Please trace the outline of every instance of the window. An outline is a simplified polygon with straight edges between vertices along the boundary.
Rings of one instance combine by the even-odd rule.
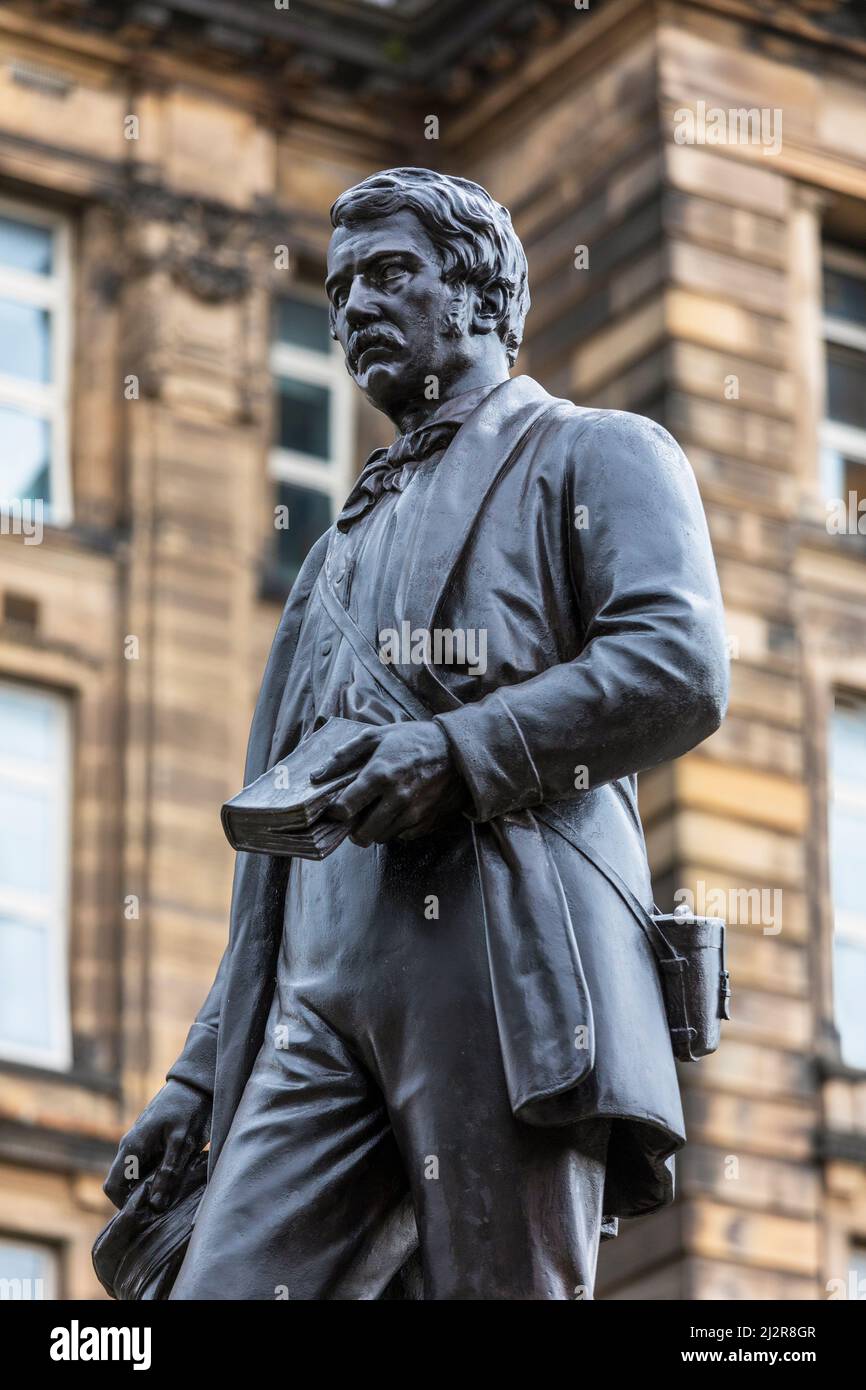
[[[59,1296],[59,1262],[57,1249],[44,1243],[0,1235],[0,1300],[56,1300]]]
[[[824,254],[824,330],[826,358],[826,417],[822,429],[822,484],[825,499],[843,499],[848,502],[850,494],[855,494],[857,504],[866,497],[866,257],[840,247],[826,246]]]
[[[71,515],[68,451],[67,405],[69,357],[69,229],[65,220],[49,212],[0,199],[0,508],[14,502],[41,499],[46,519],[64,525]]]
[[[274,381],[274,437],[268,469],[274,482],[275,532],[271,564],[282,585],[290,586],[312,544],[330,525],[352,484],[353,386],[345,368],[341,348],[330,339],[328,308],[322,295],[299,290],[276,301],[270,362]]]
[[[0,1056],[13,1060],[62,1070],[70,1065],[67,965],[67,932],[69,853],[70,722],[68,705],[61,697],[22,685],[0,681]]]
[[[849,1242],[849,1251],[846,1295],[848,1299],[860,1301],[866,1300],[866,1243],[862,1239],[854,1238]]]
[[[835,1022],[840,1038],[842,1060],[850,1066],[866,1069],[866,883],[860,871],[860,859],[866,839],[866,703],[838,696],[832,720],[830,771],[830,833],[831,885],[834,909],[834,942],[833,957]]]

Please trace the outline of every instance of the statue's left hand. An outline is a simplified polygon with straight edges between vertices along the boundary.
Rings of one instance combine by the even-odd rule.
[[[133,1189],[146,1177],[153,1173],[149,1202],[157,1211],[170,1204],[185,1169],[195,1155],[202,1151],[207,1142],[212,1108],[212,1097],[179,1080],[170,1078],[151,1101],[128,1132],[121,1138],[117,1153],[104,1185],[104,1192],[118,1208],[122,1207]]]
[[[314,780],[323,780],[361,764],[357,777],[335,798],[327,813],[336,820],[354,822],[350,838],[361,847],[398,838],[410,840],[429,833],[442,823],[457,816],[467,803],[467,794],[455,764],[447,738],[438,724],[431,720],[406,722],[373,727],[356,736],[314,774]]]

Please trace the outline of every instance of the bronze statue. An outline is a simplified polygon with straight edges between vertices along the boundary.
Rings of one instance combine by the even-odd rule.
[[[511,378],[529,305],[526,258],[506,210],[470,181],[410,167],[376,174],[336,200],[326,279],[333,329],[356,385],[396,425],[397,440],[371,457],[334,525],[313,547],[287,601],[268,662],[250,734],[245,784],[276,764],[334,715],[366,725],[317,775],[353,774],[327,813],[351,826],[350,837],[320,862],[250,851],[238,854],[228,943],[213,986],[161,1091],[123,1140],[105,1189],[120,1207],[129,1194],[123,1157],[138,1154],[154,1210],[170,1210],[183,1176],[211,1136],[207,1184],[172,1299],[308,1299],[557,1300],[591,1297],[601,1227],[660,1208],[672,1198],[672,1156],[685,1140],[668,1005],[647,922],[653,900],[636,795],[636,773],[691,749],[720,725],[728,689],[722,607],[705,520],[691,468],[669,433],[647,418],[555,400],[528,376]]]

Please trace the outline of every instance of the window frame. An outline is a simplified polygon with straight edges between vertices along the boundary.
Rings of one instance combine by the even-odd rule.
[[[68,526],[73,518],[70,447],[70,396],[72,353],[72,224],[67,215],[44,206],[3,195],[0,199],[0,215],[22,222],[51,229],[53,236],[53,268],[50,277],[0,265],[0,297],[38,306],[50,311],[52,327],[51,382],[36,383],[0,374],[0,403],[48,420],[51,432],[50,471],[51,501],[45,508],[45,519],[54,526]],[[0,503],[13,499],[0,497]]]
[[[268,363],[273,392],[279,379],[289,377],[303,383],[327,388],[329,395],[329,434],[330,452],[327,460],[300,451],[283,448],[271,442],[268,453],[268,478],[274,484],[284,482],[318,492],[330,498],[332,523],[340,509],[353,482],[356,398],[354,386],[346,370],[342,348],[331,339],[328,353],[281,342],[275,335],[272,316]],[[272,305],[280,298],[293,298],[328,309],[323,290],[317,293],[311,285],[294,284],[274,291]]]
[[[57,1301],[63,1297],[64,1281],[64,1247],[56,1241],[22,1231],[11,1230],[5,1226],[0,1229],[0,1246],[5,1244],[39,1252],[48,1261],[48,1276],[45,1282],[46,1287],[39,1301]],[[0,1278],[9,1277],[4,1275],[0,1268]]]
[[[0,678],[0,688],[7,687],[51,702],[59,713],[60,753],[58,760],[42,770],[27,762],[22,780],[38,783],[50,780],[58,810],[56,875],[58,888],[54,912],[48,916],[48,952],[51,965],[48,987],[48,1010],[57,1027],[55,1046],[38,1048],[13,1042],[0,1034],[0,1063],[14,1063],[62,1073],[72,1070],[73,1056],[71,1029],[70,971],[73,764],[74,758],[74,729],[71,702],[64,694],[33,682],[8,679],[4,674]],[[0,883],[0,910],[23,913],[25,921],[28,914],[27,898],[32,897],[30,918],[38,918],[37,895],[17,894]],[[0,754],[0,778],[11,763],[14,778],[22,779],[21,764]]]
[[[827,453],[839,454],[856,462],[866,464],[866,430],[831,419],[827,414],[825,405],[824,415],[819,427],[819,444],[821,459],[821,475],[825,499],[843,497],[844,478],[830,478]],[[825,368],[827,343],[842,346],[863,353],[866,366],[866,324],[861,326],[825,313],[822,303],[821,326]],[[828,267],[866,281],[866,255],[829,241],[822,242],[821,273]]]

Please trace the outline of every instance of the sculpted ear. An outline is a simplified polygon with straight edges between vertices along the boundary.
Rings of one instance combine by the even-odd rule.
[[[506,289],[500,284],[494,284],[482,290],[475,289],[473,297],[472,328],[473,332],[484,334],[497,331],[506,316],[508,306]]]

